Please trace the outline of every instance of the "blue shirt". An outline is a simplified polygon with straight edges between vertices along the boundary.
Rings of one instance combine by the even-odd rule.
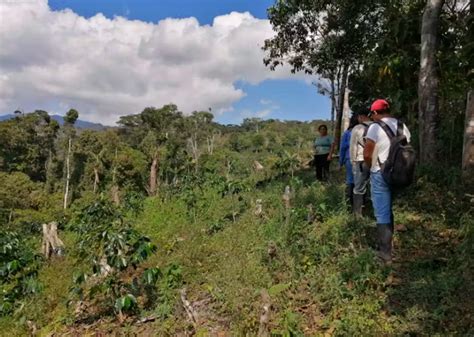
[[[353,130],[346,130],[343,135],[341,141],[339,162],[340,166],[344,165],[346,161],[350,161],[350,149],[351,131]]]

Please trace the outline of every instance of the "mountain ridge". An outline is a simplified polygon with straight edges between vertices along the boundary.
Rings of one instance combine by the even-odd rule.
[[[80,129],[101,130],[108,128],[108,126],[105,126],[99,123],[96,123],[78,119],[75,124],[76,127]],[[8,120],[17,117],[13,114],[8,114],[4,115],[0,115],[0,122]],[[50,115],[50,117],[56,121],[61,125],[64,123],[63,116],[59,115]]]

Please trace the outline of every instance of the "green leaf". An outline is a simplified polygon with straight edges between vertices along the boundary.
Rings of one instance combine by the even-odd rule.
[[[76,284],[82,284],[84,282],[86,278],[86,274],[82,272],[74,272],[73,277],[73,283]]]
[[[117,299],[115,303],[115,307],[118,312],[123,311],[129,311],[133,309],[136,306],[137,302],[136,298],[131,294],[127,294],[127,295]]]
[[[275,296],[283,292],[289,288],[290,286],[290,284],[285,284],[282,283],[274,285],[268,289],[268,292],[270,296]]]

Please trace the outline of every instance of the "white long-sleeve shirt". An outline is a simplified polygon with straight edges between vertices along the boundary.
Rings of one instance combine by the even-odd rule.
[[[365,122],[357,125],[353,128],[350,143],[350,154],[351,162],[356,163],[354,162],[359,162],[364,161],[364,155],[363,155],[365,143],[364,135],[366,130],[372,122]]]

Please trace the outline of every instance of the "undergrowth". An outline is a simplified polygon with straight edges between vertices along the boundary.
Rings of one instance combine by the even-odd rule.
[[[133,230],[151,241],[136,241],[156,246],[134,267],[123,266],[119,279],[131,285],[121,288],[114,300],[116,313],[128,309],[121,326],[114,315],[103,316],[92,324],[72,320],[69,302],[74,270],[87,268],[86,259],[83,265],[74,262],[72,250],[66,257],[48,263],[38,272],[38,279],[44,289],[31,300],[29,307],[22,310],[23,320],[15,324],[4,318],[0,319],[0,327],[5,331],[31,331],[27,322],[34,322],[41,335],[56,332],[74,331],[80,334],[91,332],[137,333],[169,336],[187,333],[199,336],[216,335],[254,336],[259,329],[263,306],[270,300],[271,306],[267,328],[272,336],[333,335],[338,336],[435,335],[468,335],[472,333],[472,273],[473,235],[472,208],[459,192],[454,192],[449,203],[437,200],[436,209],[427,200],[443,193],[439,186],[422,176],[414,187],[398,197],[395,208],[396,224],[403,224],[406,228],[395,235],[395,262],[391,268],[380,266],[374,256],[374,223],[369,217],[356,222],[349,214],[344,199],[344,186],[336,180],[329,184],[313,183],[309,172],[302,172],[291,178],[282,178],[254,186],[256,181],[235,182],[223,179],[191,185],[179,193],[162,192],[159,196],[141,201],[132,197],[125,221],[133,224]],[[198,320],[192,323],[183,307],[183,295],[198,313]],[[85,236],[79,232],[69,230],[65,240],[68,247]],[[290,209],[285,208],[282,196],[287,184],[291,191]],[[121,301],[128,293],[139,301],[127,309]],[[99,228],[88,228],[85,233],[89,247],[97,243],[91,233]],[[262,213],[255,213],[258,198],[262,205]],[[144,324],[136,323],[147,317],[154,318]],[[132,287],[136,279],[141,292]],[[135,247],[132,239],[126,246]]]

